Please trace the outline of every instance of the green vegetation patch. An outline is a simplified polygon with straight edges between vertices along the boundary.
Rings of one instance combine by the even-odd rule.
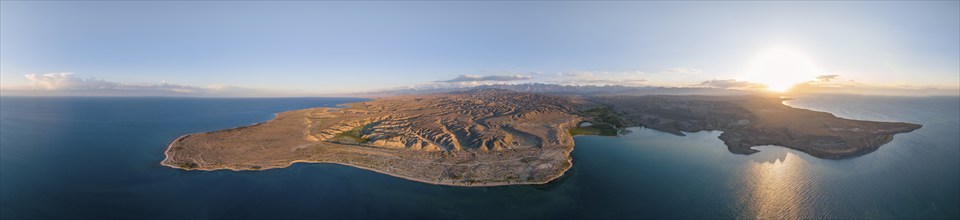
[[[613,136],[617,136],[621,128],[625,127],[620,117],[608,106],[602,106],[584,110],[579,112],[579,115],[592,119],[592,125],[574,128],[570,129],[569,132],[572,135],[590,135]]]
[[[614,129],[624,127],[623,123],[619,116],[609,107],[605,106],[600,107],[592,108],[580,112],[580,115],[590,118],[594,120],[595,124],[605,124],[610,125],[614,127]]]
[[[357,142],[358,143],[364,143],[370,140],[368,139],[363,137],[363,130],[367,129],[368,124],[363,126],[358,126],[350,130],[341,133],[336,135],[337,138],[349,138]]]
[[[200,165],[194,162],[190,161],[191,162],[185,162],[181,164],[181,167],[188,169],[192,169],[200,167],[198,166]]]
[[[592,125],[584,127],[578,127],[570,129],[569,132],[570,134],[575,136],[578,135],[589,135],[612,136],[617,136],[619,131],[618,129],[606,124],[600,124],[598,125]]]

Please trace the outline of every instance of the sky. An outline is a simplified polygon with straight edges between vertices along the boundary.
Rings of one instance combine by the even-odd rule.
[[[469,2],[375,2],[157,1],[135,2],[105,1],[45,1],[41,2],[0,1],[0,90],[59,91],[105,95],[143,90],[205,95],[282,95],[337,94],[414,87],[458,86],[495,83],[552,83],[568,85],[613,85],[781,89],[814,88],[932,89],[954,94],[960,83],[960,1],[912,2]]]

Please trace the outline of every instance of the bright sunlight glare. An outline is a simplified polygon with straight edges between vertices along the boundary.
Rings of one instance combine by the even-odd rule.
[[[779,92],[785,92],[797,84],[811,80],[821,73],[818,67],[801,51],[795,48],[787,46],[779,46],[766,49],[760,52],[750,63],[743,80],[759,83],[766,85],[768,90]]]

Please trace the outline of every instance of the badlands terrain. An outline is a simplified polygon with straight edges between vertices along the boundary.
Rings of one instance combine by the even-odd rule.
[[[210,132],[185,135],[173,141],[166,151],[162,165],[189,170],[259,170],[285,167],[297,162],[343,164],[425,183],[461,186],[488,186],[518,184],[543,184],[559,177],[572,166],[570,154],[574,146],[573,135],[620,135],[625,127],[641,126],[682,136],[687,132],[710,130],[724,131],[720,137],[732,153],[747,154],[758,152],[750,147],[764,145],[778,145],[798,150],[820,158],[838,159],[870,153],[893,139],[893,135],[919,129],[920,125],[898,122],[877,122],[842,119],[827,113],[793,108],[782,104],[781,98],[758,96],[602,96],[550,95],[495,89],[482,89],[438,94],[396,96],[365,102],[348,104],[345,108],[314,108],[279,113],[270,121],[254,125]]]

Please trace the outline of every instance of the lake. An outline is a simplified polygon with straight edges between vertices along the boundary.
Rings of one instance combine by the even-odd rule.
[[[892,142],[867,155],[843,160],[819,159],[797,151],[775,146],[756,147],[762,152],[751,155],[734,155],[717,138],[720,132],[689,133],[684,137],[642,128],[629,128],[634,132],[621,137],[577,136],[573,155],[574,166],[561,178],[547,185],[470,188],[429,185],[336,164],[297,164],[288,168],[259,171],[186,171],[160,166],[164,150],[171,141],[183,134],[230,128],[270,120],[275,112],[312,107],[327,107],[364,100],[352,98],[152,98],[0,97],[0,219],[124,218],[195,219],[315,218],[405,219],[460,218],[866,218],[960,219],[960,98],[949,97],[804,96],[787,102],[791,106],[830,112],[844,118],[919,123],[925,127],[910,133],[896,135]]]

